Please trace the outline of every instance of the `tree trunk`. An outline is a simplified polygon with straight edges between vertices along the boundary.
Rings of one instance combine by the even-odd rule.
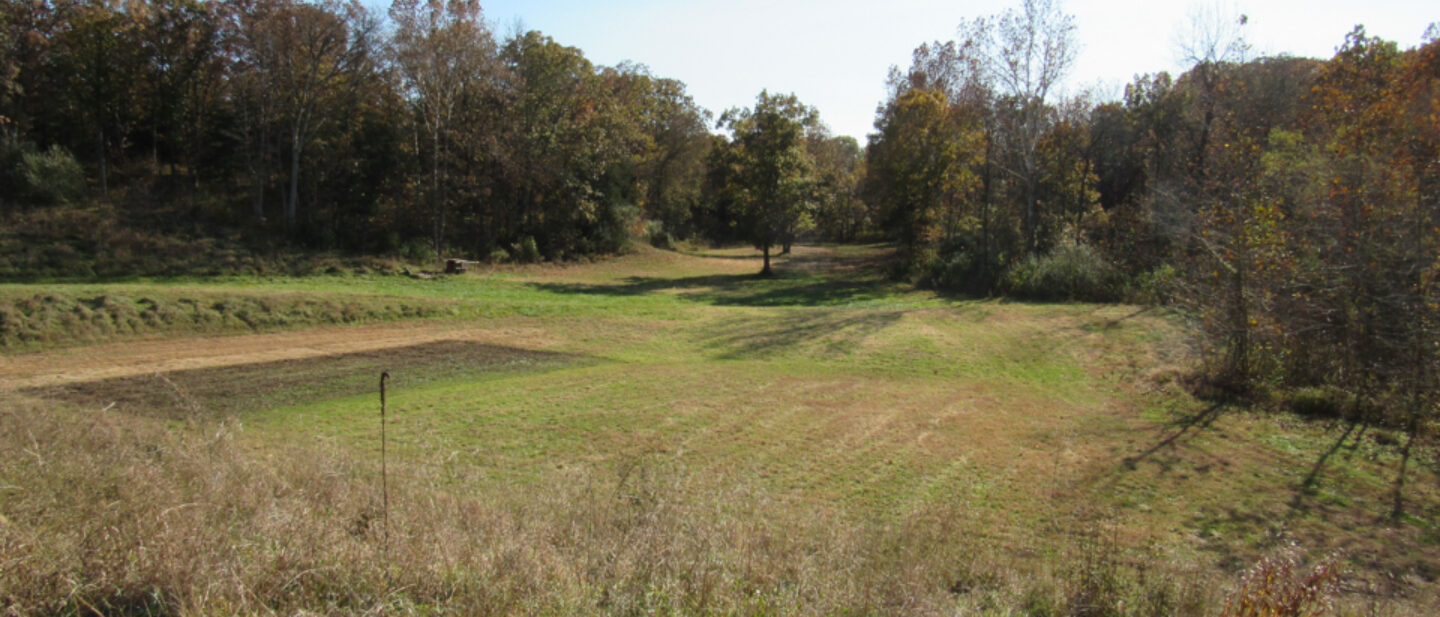
[[[982,211],[982,253],[983,257],[982,266],[984,272],[988,275],[989,271],[989,265],[992,261],[991,254],[990,238],[991,234],[990,217],[992,202],[992,160],[994,144],[994,134],[987,130],[986,135],[986,150],[983,171],[982,184],[983,188]]]
[[[1086,211],[1086,198],[1087,180],[1091,170],[1090,156],[1087,152],[1081,172],[1079,183],[1079,191],[1077,196],[1076,213],[1074,228],[1074,241],[1076,245],[1079,245],[1082,239],[1081,229]]]
[[[258,129],[259,133],[258,141],[254,140],[254,136],[248,129],[245,133],[248,161],[252,177],[253,203],[253,214],[257,225],[263,227],[265,223],[264,199],[265,183],[265,174],[269,164],[268,135],[268,128],[262,124]]]
[[[438,133],[438,129],[432,129],[432,176],[431,180],[432,232],[433,245],[437,255],[441,254],[445,223],[443,200],[440,191],[440,155]]]
[[[1206,184],[1208,174],[1207,165],[1207,153],[1211,131],[1215,118],[1215,94],[1217,86],[1218,77],[1215,73],[1216,67],[1211,66],[1210,62],[1204,62],[1197,66],[1201,83],[1201,95],[1205,99],[1200,103],[1205,107],[1197,142],[1197,146],[1192,158],[1192,176],[1197,188],[1203,190]]]
[[[287,230],[294,232],[296,224],[298,208],[298,186],[301,149],[300,130],[297,128],[292,131],[292,145],[289,196],[285,204],[285,218]]]
[[[1416,335],[1411,341],[1412,358],[1410,364],[1413,372],[1404,386],[1409,390],[1409,416],[1406,427],[1407,437],[1401,453],[1402,459],[1394,486],[1393,505],[1390,515],[1392,519],[1399,519],[1404,513],[1404,486],[1413,447],[1421,427],[1420,422],[1424,409],[1428,406],[1422,392],[1429,387],[1433,377],[1426,368],[1424,348],[1427,346]]]
[[[1037,184],[1036,172],[1032,163],[1027,170],[1026,175],[1025,200],[1026,255],[1035,254],[1037,247],[1037,206],[1036,202]]]
[[[253,214],[257,225],[263,226],[265,222],[263,202],[264,189],[260,182],[260,174],[258,171],[254,173],[253,200]]]
[[[770,245],[768,244],[762,247],[763,257],[764,261],[762,270],[760,274],[762,276],[769,276],[773,275],[770,259]]]
[[[108,174],[106,156],[106,142],[104,130],[102,128],[97,131],[98,143],[98,165],[99,177],[102,191],[102,195],[108,197]]]
[[[1249,373],[1250,330],[1245,288],[1245,271],[1248,266],[1248,260],[1240,260],[1231,278],[1231,291],[1234,310],[1231,326],[1232,331],[1231,352],[1232,356],[1228,363],[1233,385],[1242,386],[1248,385]],[[1241,249],[1248,250],[1248,246]]]

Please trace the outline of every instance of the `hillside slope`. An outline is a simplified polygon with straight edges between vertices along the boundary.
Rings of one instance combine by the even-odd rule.
[[[1440,494],[1434,451],[1407,480],[1408,518],[1386,521],[1398,453],[1390,432],[1224,407],[1197,400],[1179,387],[1190,362],[1178,317],[1132,306],[1026,304],[944,297],[888,282],[878,275],[881,247],[800,247],[763,280],[753,251],[727,250],[688,255],[655,251],[585,265],[500,268],[434,281],[358,276],[145,283],[151,294],[246,294],[447,306],[454,313],[416,320],[218,336],[181,330],[0,356],[0,447],[19,455],[0,458],[0,599],[15,613],[193,614],[266,612],[520,614],[1214,614],[1258,557],[1294,558],[1296,581],[1332,553],[1343,573],[1335,593],[1343,613],[1422,614],[1437,601]],[[375,386],[380,370],[389,370],[385,509]],[[74,290],[9,286],[7,294],[137,295],[132,287],[113,285]]]

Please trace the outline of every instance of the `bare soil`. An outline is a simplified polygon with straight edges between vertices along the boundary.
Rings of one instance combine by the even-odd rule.
[[[87,406],[175,420],[192,420],[207,417],[224,417],[248,411],[316,402],[347,396],[374,394],[382,371],[390,373],[391,385],[411,386],[459,377],[473,379],[516,371],[542,370],[585,360],[581,356],[456,340],[445,340],[413,345],[306,358],[210,367],[22,389],[22,394]]]
[[[328,328],[291,332],[161,340],[117,342],[82,348],[72,348],[17,355],[0,355],[0,390],[21,390],[208,368],[277,362],[400,348],[444,341],[472,342],[530,349],[544,349],[549,342],[544,331],[538,328],[479,328],[463,323],[416,322]]]

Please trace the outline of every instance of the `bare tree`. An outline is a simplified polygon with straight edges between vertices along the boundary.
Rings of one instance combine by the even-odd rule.
[[[1255,370],[1255,316],[1264,312],[1263,278],[1256,272],[1266,248],[1255,241],[1276,224],[1266,211],[1254,206],[1260,202],[1254,177],[1260,162],[1239,144],[1252,144],[1257,149],[1264,139],[1235,103],[1250,94],[1234,71],[1249,50],[1240,31],[1249,19],[1237,11],[1218,4],[1195,5],[1177,34],[1176,45],[1182,61],[1193,65],[1188,74],[1195,97],[1192,148],[1187,175],[1192,198],[1181,213],[1187,217],[1190,241],[1198,248],[1193,280],[1201,282],[1190,296],[1206,316],[1206,327],[1224,354],[1217,371],[1221,386],[1238,391],[1247,390]],[[1217,148],[1210,145],[1215,134],[1225,135],[1223,142],[1237,147]],[[1223,172],[1211,179],[1212,168]]]
[[[1196,82],[1199,98],[1196,109],[1200,116],[1192,163],[1192,174],[1197,184],[1203,184],[1207,173],[1205,159],[1216,114],[1217,91],[1221,81],[1221,71],[1226,64],[1243,63],[1251,49],[1243,36],[1243,28],[1248,22],[1248,17],[1237,8],[1215,3],[1191,5],[1186,21],[1177,27],[1175,43],[1177,54],[1182,64],[1188,65]]]
[[[1215,2],[1206,4],[1194,4],[1189,8],[1186,20],[1177,26],[1175,36],[1176,53],[1180,62],[1193,66],[1208,63],[1242,61],[1251,50],[1243,35],[1243,28],[1248,22],[1248,17],[1232,4],[1226,5]]]
[[[1019,9],[1010,9],[996,16],[978,19],[961,27],[961,39],[976,42],[982,51],[987,72],[1001,94],[1007,97],[1017,118],[1009,142],[1014,151],[1014,163],[1005,170],[1023,184],[1023,209],[1027,251],[1035,251],[1038,222],[1037,186],[1042,172],[1038,163],[1038,146],[1051,118],[1048,100],[1073,66],[1078,50],[1074,17],[1063,12],[1057,0],[1024,0]]]

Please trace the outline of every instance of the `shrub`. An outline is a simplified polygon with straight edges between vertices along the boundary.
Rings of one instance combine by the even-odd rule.
[[[85,179],[83,169],[70,153],[57,144],[42,152],[31,143],[8,139],[0,142],[0,191],[15,202],[30,205],[57,205],[73,203],[84,195]]]
[[[949,252],[938,252],[925,255],[923,283],[937,289],[980,295],[986,295],[994,291],[996,275],[1000,270],[999,264],[986,261],[982,255],[967,249],[960,249]]]
[[[429,241],[421,239],[413,239],[404,244],[400,252],[402,257],[407,261],[414,263],[422,263],[433,262],[438,259],[438,255],[434,248]]]
[[[1011,268],[1006,274],[1002,282],[1005,293],[1021,298],[1046,301],[1070,301],[1113,302],[1121,299],[1122,281],[1118,272],[1094,247],[1081,243],[1060,244],[1044,257],[1031,257]]]
[[[1341,389],[1333,387],[1300,387],[1289,394],[1289,408],[1295,414],[1308,417],[1326,419],[1340,417],[1345,414],[1346,409],[1353,406],[1357,402],[1355,397],[1349,395]]]
[[[665,250],[674,250],[675,245],[675,241],[672,235],[667,231],[663,222],[656,220],[652,220],[646,222],[644,235],[649,244],[654,247]]]
[[[518,263],[538,263],[541,259],[541,254],[537,244],[533,236],[525,236],[516,244],[512,246],[511,255]]]
[[[988,295],[996,290],[997,275],[1002,271],[1002,256],[995,254],[986,255],[981,239],[975,235],[963,233],[937,246],[930,246],[917,251],[906,260],[896,262],[892,274],[898,278],[909,277],[917,285],[930,288],[976,295]]]
[[[1180,287],[1181,281],[1180,274],[1173,265],[1163,264],[1152,270],[1143,272],[1133,278],[1126,296],[1128,301],[1138,304],[1157,305],[1165,305],[1173,303],[1180,293]]]
[[[68,204],[75,202],[83,195],[85,183],[83,169],[70,153],[58,145],[54,145],[44,152],[32,152],[24,154],[22,158],[22,167],[28,194],[32,202],[43,205]]]
[[[7,206],[18,201],[25,191],[25,182],[22,163],[24,153],[33,151],[33,146],[13,139],[0,139],[0,206]]]
[[[631,202],[615,201],[605,205],[594,236],[595,240],[592,246],[577,246],[573,252],[588,253],[602,252],[623,253],[631,250],[634,235],[643,231],[640,208]],[[557,253],[556,260],[562,259],[561,255]]]
[[[358,274],[378,274],[391,275],[400,273],[403,269],[395,260],[376,257],[363,257],[358,260],[354,268],[354,272]]]

